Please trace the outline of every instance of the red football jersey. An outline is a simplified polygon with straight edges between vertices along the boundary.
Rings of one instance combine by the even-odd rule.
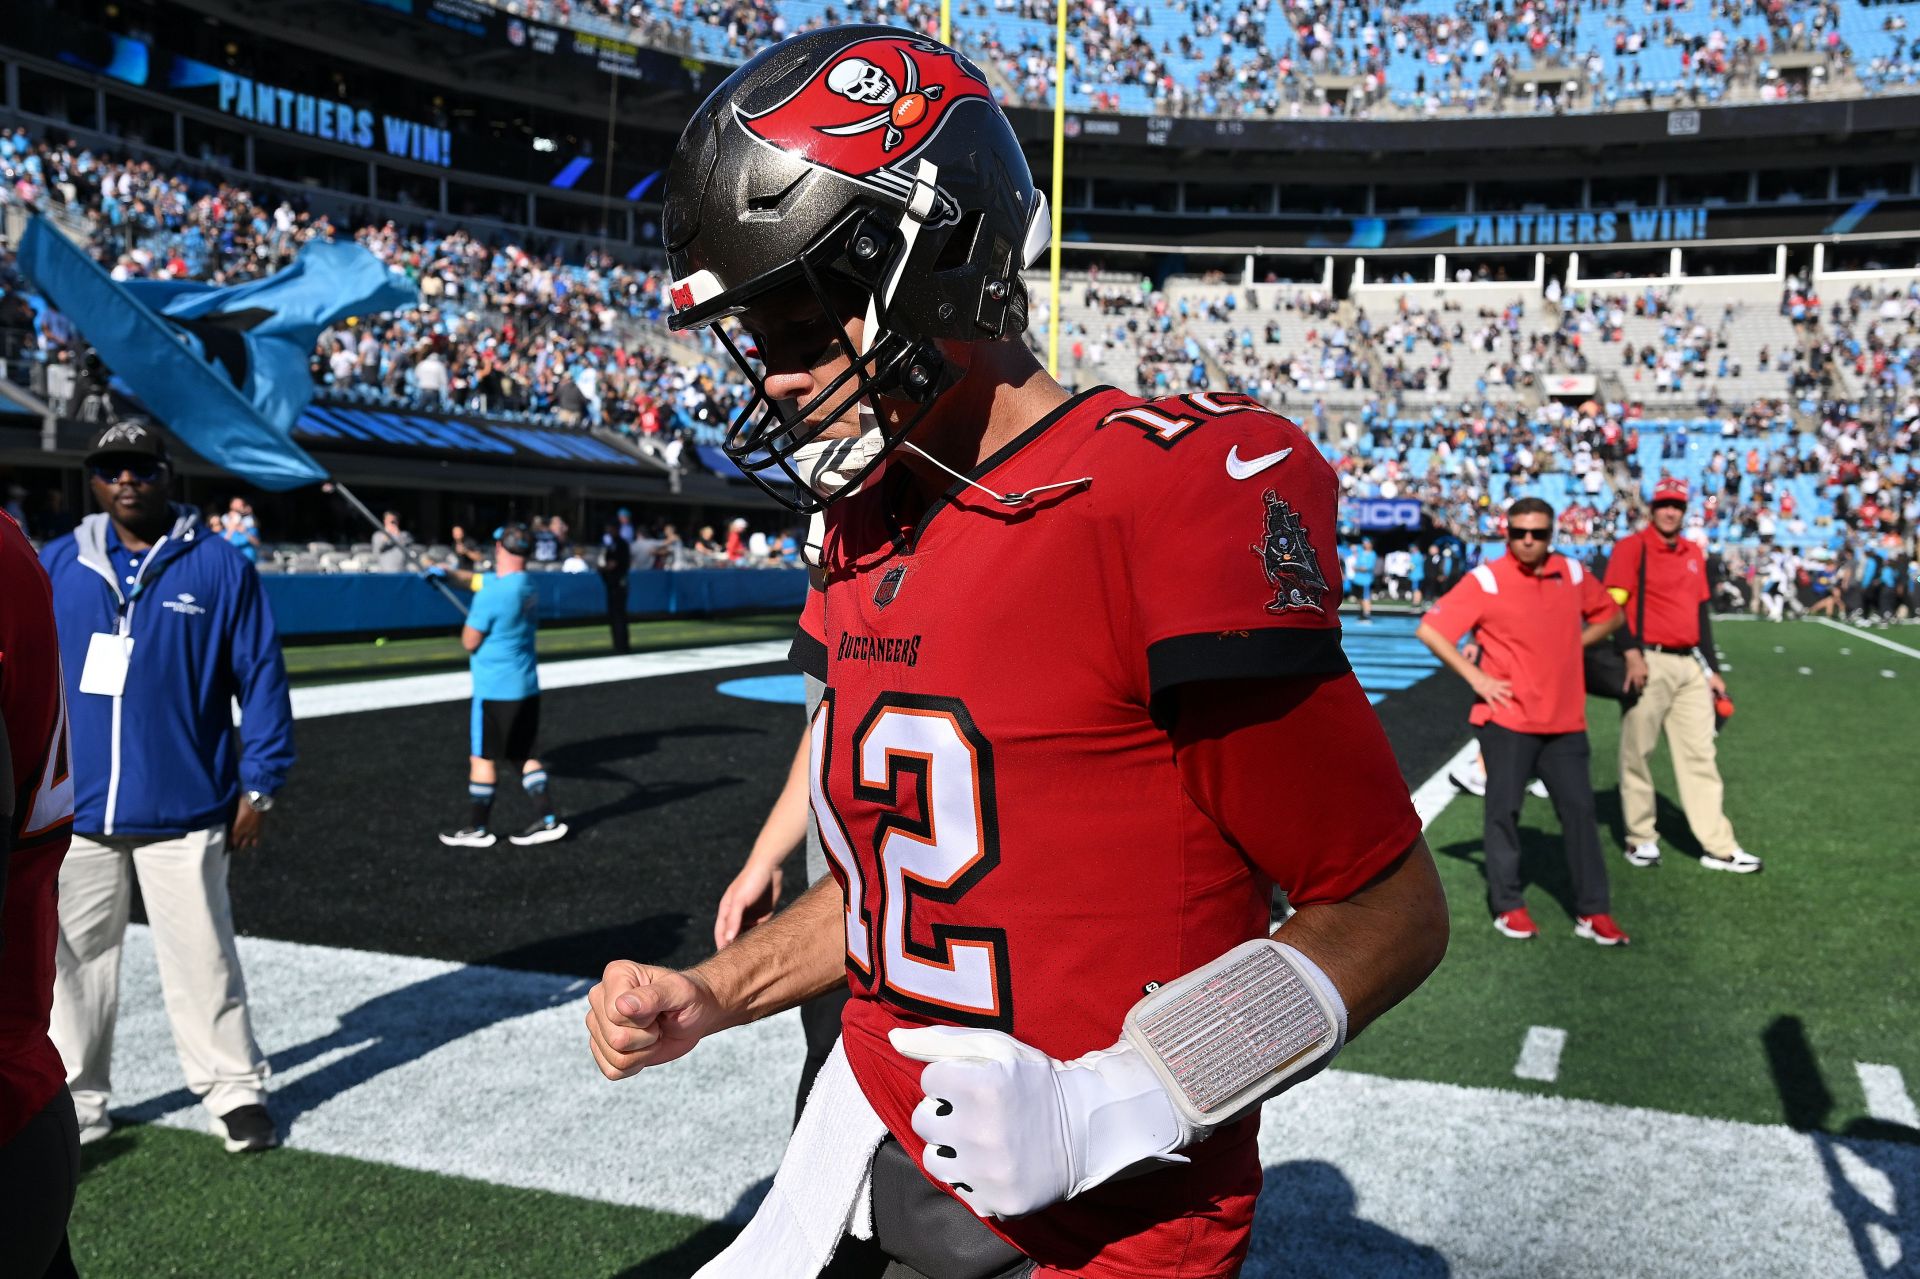
[[[73,810],[62,675],[48,578],[25,535],[9,516],[0,515],[0,707],[12,762],[13,815],[7,826],[12,850],[5,864],[6,892],[0,928],[0,1145],[12,1139],[58,1092],[65,1077],[61,1060],[48,1035],[57,936],[56,881],[70,838]]]
[[[885,1036],[895,1027],[943,1023],[996,1027],[1063,1060],[1110,1046],[1148,983],[1169,980],[1268,930],[1270,880],[1297,905],[1344,899],[1392,863],[1420,829],[1390,754],[1341,651],[1334,558],[1337,479],[1302,431],[1242,396],[1200,394],[1150,401],[1103,387],[1071,399],[979,467],[972,477],[998,494],[1087,479],[1012,508],[958,482],[909,528],[892,514],[906,477],[887,468],[863,491],[828,508],[821,577],[795,642],[795,659],[829,686],[812,726],[815,817],[846,902],[847,966],[855,996],[844,1015],[844,1044],[860,1085],[894,1136],[918,1157],[923,1144],[909,1128],[922,1066],[895,1053]],[[992,1226],[1053,1274],[1160,1279],[1231,1274],[1243,1256],[1260,1177],[1253,1117],[1192,1150],[1193,1164],[1105,1185],[1060,1206]],[[1342,696],[1309,701],[1368,720],[1359,739],[1392,788],[1373,805],[1327,802],[1294,765],[1330,752],[1325,721],[1301,712],[1297,757],[1258,761],[1271,783],[1271,828],[1258,832],[1221,830],[1184,786],[1169,731],[1178,686],[1192,681],[1297,676],[1333,681]]]

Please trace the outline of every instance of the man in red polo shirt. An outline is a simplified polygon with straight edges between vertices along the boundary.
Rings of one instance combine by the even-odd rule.
[[[1709,604],[1711,589],[1701,548],[1680,535],[1689,496],[1686,481],[1664,476],[1654,488],[1649,526],[1615,545],[1604,584],[1628,617],[1628,688],[1640,694],[1625,710],[1620,737],[1620,792],[1626,827],[1628,861],[1640,867],[1656,866],[1661,858],[1656,830],[1656,793],[1648,759],[1664,727],[1671,751],[1682,805],[1693,834],[1706,855],[1700,863],[1710,869],[1752,874],[1762,868],[1762,860],[1740,848],[1722,808],[1723,787],[1715,752],[1715,699],[1726,695],[1712,641]]]
[[[1590,750],[1586,731],[1583,647],[1600,642],[1622,625],[1622,614],[1595,577],[1577,562],[1550,551],[1555,510],[1545,500],[1529,497],[1516,500],[1507,511],[1508,555],[1476,567],[1438,601],[1422,620],[1416,635],[1479,695],[1470,718],[1478,731],[1487,773],[1483,839],[1490,906],[1498,932],[1521,941],[1538,935],[1523,898],[1517,820],[1530,777],[1545,783],[1560,820],[1573,885],[1576,935],[1610,947],[1629,941],[1610,915],[1607,874],[1600,846],[1590,774]],[[1471,630],[1483,654],[1477,667],[1460,654],[1457,642]]]

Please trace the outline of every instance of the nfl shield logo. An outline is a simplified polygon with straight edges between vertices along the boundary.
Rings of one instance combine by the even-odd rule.
[[[906,565],[896,565],[889,568],[883,575],[873,596],[875,605],[882,608],[891,603],[898,593],[906,572]]]

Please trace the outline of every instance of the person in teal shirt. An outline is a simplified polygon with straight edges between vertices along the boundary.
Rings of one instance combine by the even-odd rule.
[[[1373,586],[1379,558],[1370,538],[1363,538],[1354,558],[1352,586],[1360,597],[1361,617],[1362,622],[1370,622],[1373,594]]]
[[[467,826],[438,835],[443,845],[488,848],[498,839],[490,824],[499,762],[518,767],[523,788],[541,814],[529,827],[508,838],[521,847],[563,839],[569,828],[557,815],[547,772],[534,753],[541,709],[537,662],[538,599],[525,567],[534,542],[526,524],[510,523],[495,532],[492,572],[481,574],[458,569],[442,574],[469,585],[476,595],[462,631],[462,644],[469,653],[473,685],[469,771],[470,820]]]

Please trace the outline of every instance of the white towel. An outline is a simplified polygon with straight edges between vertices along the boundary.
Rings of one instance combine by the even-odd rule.
[[[872,1157],[887,1129],[862,1092],[838,1042],[819,1072],[770,1190],[751,1221],[731,1245],[700,1270],[694,1279],[813,1279],[828,1264],[840,1240],[850,1231],[860,1238],[871,1238],[869,1175]]]

